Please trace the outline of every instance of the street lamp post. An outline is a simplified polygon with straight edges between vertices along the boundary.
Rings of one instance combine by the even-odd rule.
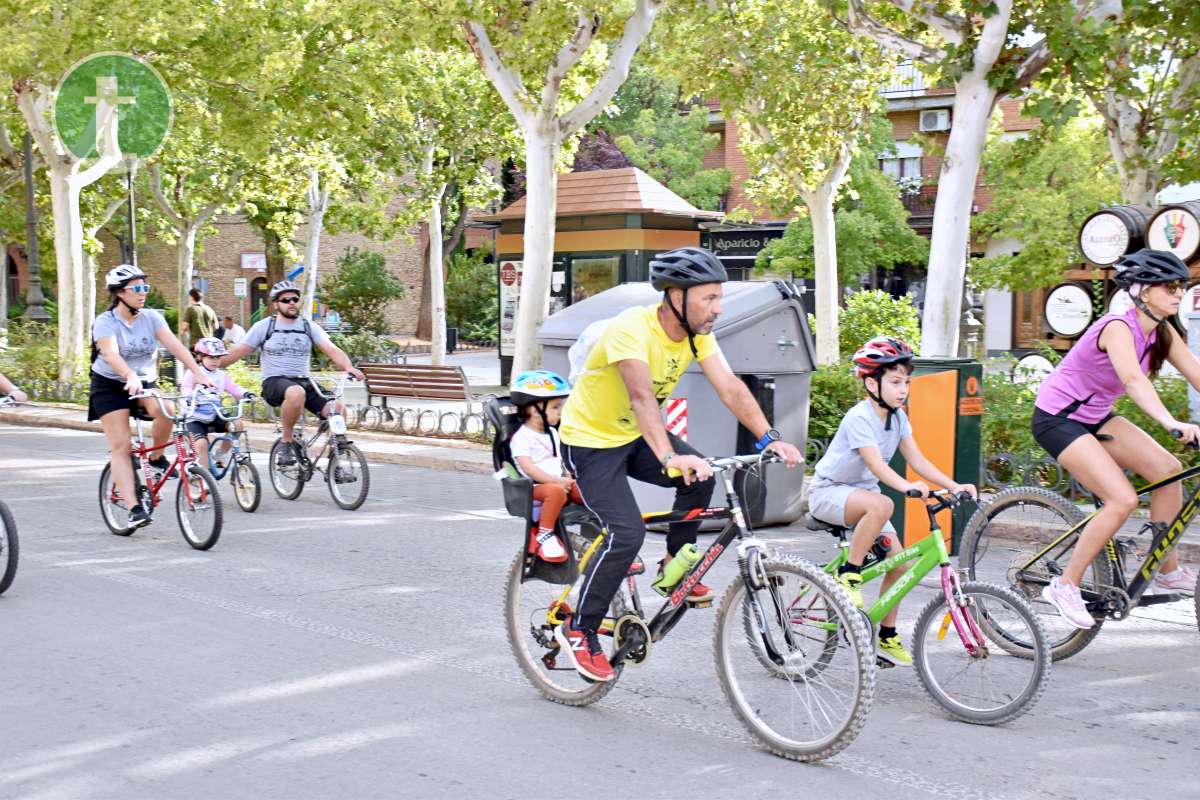
[[[23,315],[24,319],[39,322],[46,322],[51,318],[43,306],[45,299],[41,286],[40,263],[38,248],[36,210],[34,194],[32,159],[32,136],[26,131],[23,141],[26,199],[27,226],[26,249],[29,284],[26,294],[26,309]]]
[[[138,266],[137,255],[136,223],[135,212],[136,205],[135,201],[134,184],[137,161],[136,156],[130,155],[126,159],[127,173],[128,207],[128,226],[129,250],[130,260],[127,262],[134,266]]]

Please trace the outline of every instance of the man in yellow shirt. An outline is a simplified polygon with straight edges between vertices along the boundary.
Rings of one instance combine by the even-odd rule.
[[[610,680],[614,673],[599,643],[597,629],[644,540],[645,527],[627,478],[676,489],[675,510],[704,509],[710,501],[714,483],[711,467],[692,446],[667,432],[659,410],[694,359],[733,415],[759,439],[759,449],[773,448],[792,467],[801,462],[799,449],[778,439],[746,385],[730,369],[711,331],[717,318],[727,273],[718,258],[707,250],[688,247],[662,254],[649,265],[653,288],[664,292],[661,304],[627,309],[612,320],[588,353],[584,368],[563,409],[560,433],[566,460],[586,505],[609,531],[582,582],[577,613],[555,631],[556,640],[581,674],[595,681]],[[699,522],[672,524],[667,541],[667,562],[685,543],[696,543]],[[692,603],[711,601],[712,591],[698,582],[687,598]]]

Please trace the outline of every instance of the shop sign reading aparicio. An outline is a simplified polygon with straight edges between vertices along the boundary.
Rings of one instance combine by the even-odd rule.
[[[752,256],[757,254],[771,240],[781,237],[784,232],[780,229],[764,229],[762,230],[744,230],[711,232],[708,236],[707,246],[719,255],[741,255]]]

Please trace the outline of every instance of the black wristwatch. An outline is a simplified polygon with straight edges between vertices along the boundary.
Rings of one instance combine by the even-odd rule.
[[[758,451],[762,451],[773,442],[781,440],[782,437],[779,431],[773,428],[769,428],[766,432],[756,443],[755,446]]]

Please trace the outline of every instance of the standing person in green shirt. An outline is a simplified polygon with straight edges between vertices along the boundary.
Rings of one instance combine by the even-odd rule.
[[[188,292],[191,302],[185,311],[181,326],[181,337],[186,342],[198,341],[203,338],[212,337],[218,325],[218,319],[214,310],[203,302],[203,294],[198,289],[194,288]]]

